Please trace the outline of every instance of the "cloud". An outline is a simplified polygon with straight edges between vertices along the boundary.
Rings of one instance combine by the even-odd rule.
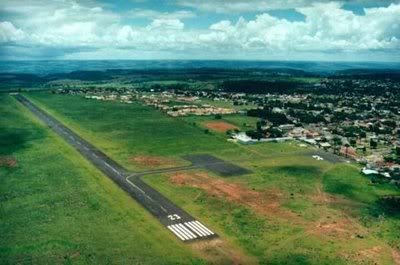
[[[7,21],[0,22],[0,49],[7,47],[7,52],[12,51],[14,46],[16,53],[12,56],[18,56],[19,51],[24,58],[32,50],[32,57],[44,55],[48,49],[48,56],[59,58],[73,58],[75,54],[83,57],[118,54],[125,59],[128,53],[137,59],[142,53],[143,57],[154,55],[177,57],[190,56],[198,58],[233,58],[262,59],[288,55],[292,58],[309,58],[310,54],[355,54],[388,54],[388,58],[399,59],[400,47],[400,4],[393,4],[383,7],[365,8],[364,15],[357,15],[350,11],[343,9],[343,3],[331,2],[312,3],[304,0],[268,1],[270,8],[276,8],[284,4],[290,5],[305,17],[304,21],[291,21],[273,16],[267,13],[261,13],[249,20],[240,17],[235,20],[221,20],[202,29],[192,28],[181,20],[195,16],[193,12],[182,10],[167,12],[144,9],[134,9],[128,12],[117,12],[91,1],[81,1],[77,2],[66,0],[37,0],[24,5],[22,1],[16,1],[16,6],[0,5],[0,11],[7,14]],[[148,24],[144,26],[129,24],[129,18],[136,17],[150,18]],[[264,1],[251,0],[247,1],[235,0],[233,6],[247,8],[248,4],[260,3]],[[226,1],[216,0],[215,2],[201,1],[205,4],[214,5],[227,3]],[[5,57],[4,51],[0,56]]]
[[[184,27],[184,23],[183,23],[178,19],[154,19],[151,23],[151,24],[147,26],[147,29],[151,30],[155,29],[168,30],[182,30]]]
[[[11,22],[5,21],[4,22],[0,22],[0,43],[2,43],[13,42],[18,41],[24,38],[24,33],[21,29],[17,29]]]
[[[142,9],[136,8],[138,9],[134,9],[127,12],[127,16],[133,18],[137,18],[158,19],[184,19],[196,17],[196,15],[194,12],[185,10],[180,10],[172,12],[161,12],[156,10],[148,9]]]
[[[269,10],[282,9],[286,9],[299,7],[307,5],[308,0],[268,0],[270,1],[262,0],[230,0],[232,1],[224,0],[205,1],[201,0],[178,0],[178,5],[189,7],[205,11],[208,11],[220,13],[228,13],[251,12],[257,12]]]
[[[329,3],[335,1],[329,0],[215,0],[211,1],[197,0],[177,0],[177,4],[181,6],[188,7],[208,12],[225,13],[259,12],[266,11],[276,10],[291,9],[302,7],[306,7],[311,6],[316,3]],[[376,4],[377,1],[367,0],[343,0],[336,2],[344,3],[348,2],[354,4],[360,3],[367,4]],[[380,0],[378,4],[384,5],[389,4],[393,1],[389,0]]]
[[[306,17],[305,22],[290,22],[284,19],[279,19],[266,13],[259,15],[253,20],[247,21],[241,18],[234,24],[229,21],[222,21],[210,26],[210,32],[200,35],[201,40],[209,44],[218,43],[221,48],[228,46],[238,49],[255,49],[269,51],[279,50],[304,51],[321,51],[319,52],[370,50],[387,49],[399,49],[399,27],[400,5],[393,4],[386,8],[376,8],[366,9],[366,16],[357,16],[353,12],[341,9],[341,4],[335,3],[319,3],[308,7],[299,8],[295,9]]]

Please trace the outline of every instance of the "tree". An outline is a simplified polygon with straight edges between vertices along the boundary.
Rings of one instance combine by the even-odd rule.
[[[274,127],[270,128],[266,131],[269,133],[271,138],[275,138],[282,137],[283,135],[282,131],[277,128],[272,128]]]
[[[214,119],[219,120],[217,119],[222,119],[222,115],[220,114],[216,114],[214,117]]]
[[[370,148],[372,149],[376,149],[378,144],[377,141],[373,140],[375,139],[370,139]]]
[[[334,152],[338,153],[336,152],[338,152],[338,147],[339,149],[342,144],[342,141],[340,137],[336,136],[333,138],[334,148]]]
[[[246,135],[252,138],[253,139],[261,140],[260,139],[264,136],[261,132],[257,131],[249,130],[250,131],[246,131]]]
[[[355,147],[357,143],[356,139],[352,138],[351,140],[350,138],[350,145],[354,147]]]

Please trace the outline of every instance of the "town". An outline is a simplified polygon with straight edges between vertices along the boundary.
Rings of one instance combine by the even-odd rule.
[[[200,89],[173,89],[166,87],[158,86],[154,88],[147,86],[139,86],[118,88],[114,87],[78,88],[58,88],[55,93],[81,95],[88,99],[118,101],[129,104],[136,101],[155,108],[173,117],[190,116],[212,116],[218,119],[234,114],[257,118],[257,123],[252,129],[245,125],[245,130],[226,130],[226,136],[228,140],[244,144],[254,144],[265,141],[282,141],[295,140],[360,163],[364,165],[363,173],[371,176],[374,181],[388,181],[400,185],[400,97],[394,91],[399,91],[399,84],[388,80],[363,80],[324,79],[313,85],[321,93],[302,91],[285,94],[277,93],[270,93],[264,94],[237,92],[228,92],[221,89],[214,90]],[[332,93],[339,91],[344,93]]]

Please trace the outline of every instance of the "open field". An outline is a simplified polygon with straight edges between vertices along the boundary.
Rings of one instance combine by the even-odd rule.
[[[125,105],[119,103],[90,101],[78,97],[35,93],[28,96],[119,162],[134,170],[164,166],[158,163],[140,164],[135,157],[158,158],[152,161],[167,159],[169,167],[174,160],[176,165],[188,164],[181,156],[193,154],[210,154],[251,170],[251,174],[235,177],[225,178],[203,170],[197,170],[175,173],[148,175],[144,177],[145,181],[189,212],[203,220],[230,244],[244,250],[245,255],[251,256],[261,263],[275,264],[290,263],[317,264],[363,264],[367,263],[392,264],[399,258],[400,240],[400,223],[398,214],[388,211],[377,202],[382,195],[398,194],[398,190],[389,185],[372,185],[368,179],[360,174],[356,165],[314,160],[311,156],[314,149],[300,147],[296,142],[280,143],[266,143],[247,146],[242,146],[227,142],[222,134],[205,134],[203,128],[183,119],[174,119],[150,108],[135,104]]]
[[[35,102],[57,118],[61,117],[63,122],[106,153],[126,167],[133,170],[143,168],[144,164],[135,162],[137,156],[156,157],[162,156],[168,158],[169,165],[173,164],[177,166],[187,164],[180,156],[197,152],[211,152],[215,150],[226,150],[236,148],[225,141],[221,141],[191,125],[158,112],[149,107],[136,104],[127,104],[108,102],[101,103],[84,99],[80,97],[52,95],[48,93],[36,93],[28,96]]]
[[[346,165],[334,166],[325,172],[324,167],[306,166],[299,161],[296,165],[282,163],[276,166],[265,164],[265,173],[236,179],[224,179],[204,171],[196,171],[162,175],[146,176],[145,180],[180,205],[194,214],[199,215],[221,235],[241,246],[251,255],[255,256],[260,262],[270,264],[296,263],[305,264],[363,264],[367,263],[394,264],[398,249],[400,239],[396,231],[399,229],[398,216],[387,215],[382,220],[382,211],[376,204],[377,195],[394,193],[391,187],[377,188],[373,187],[364,192],[357,191],[360,200],[352,200],[352,194],[343,194],[343,191],[332,191],[345,182],[354,189],[358,183],[366,181],[359,175],[358,170]],[[329,178],[336,178],[337,184],[329,183]],[[348,177],[353,177],[354,180],[348,181]],[[308,179],[310,174],[317,175]]]
[[[256,128],[256,123],[258,119],[255,117],[249,117],[245,115],[241,114],[233,114],[229,115],[224,115],[222,119],[221,120],[217,120],[212,116],[191,116],[181,117],[179,118],[191,124],[197,124],[195,125],[205,129],[207,128],[206,124],[219,121],[220,122],[225,122],[242,130],[243,131],[244,131]]]
[[[59,137],[46,128],[14,99],[3,94],[0,98],[0,156],[14,162],[0,164],[0,264],[107,264],[111,263],[132,264],[174,264],[178,261],[183,264],[203,264],[201,258],[196,257],[195,251],[179,242],[149,214],[111,181],[104,176]]]

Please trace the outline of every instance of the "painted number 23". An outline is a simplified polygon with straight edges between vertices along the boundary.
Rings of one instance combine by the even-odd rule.
[[[168,215],[168,218],[171,220],[178,220],[182,218],[180,216],[176,214],[171,214],[173,215]]]

